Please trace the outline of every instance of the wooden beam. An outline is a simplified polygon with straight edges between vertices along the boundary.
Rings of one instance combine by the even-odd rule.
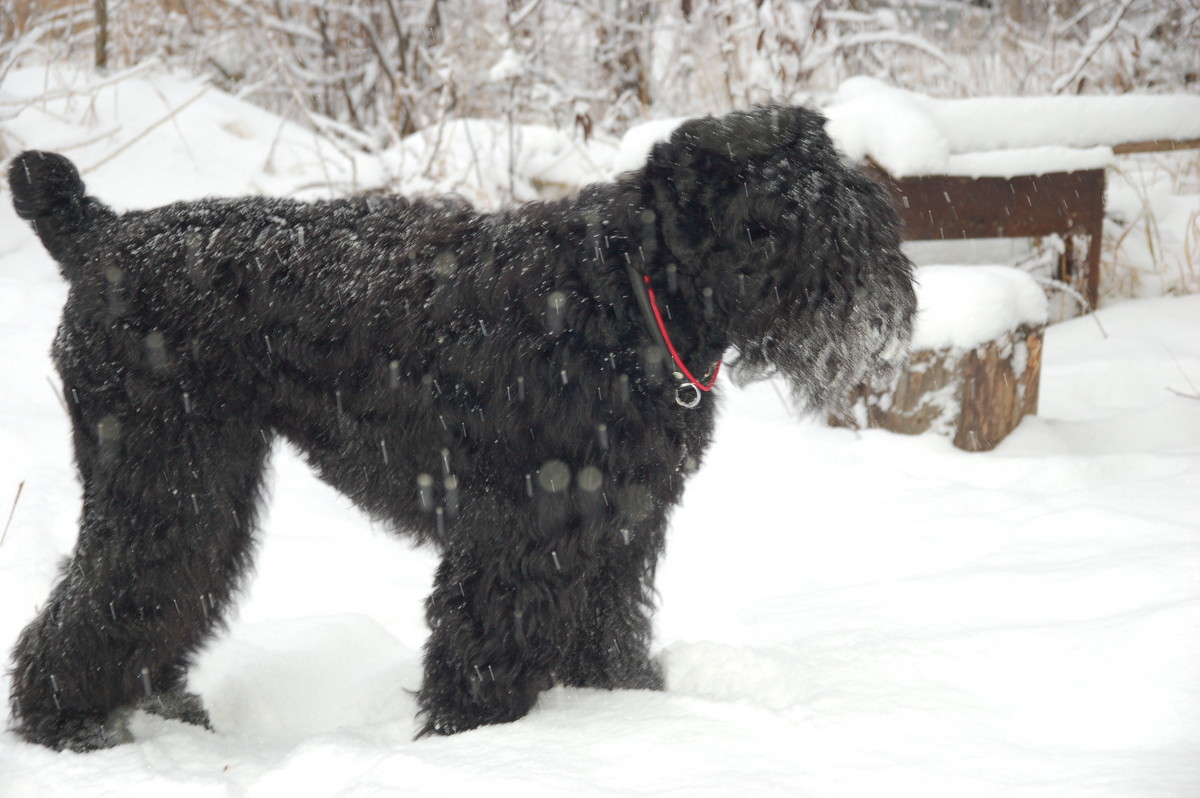
[[[1156,152],[1165,152],[1189,149],[1200,149],[1200,139],[1180,140],[1171,140],[1157,140],[1138,142],[1129,142],[1113,146],[1113,153],[1119,155]]]
[[[1103,218],[1105,171],[1097,169],[1069,173],[1063,172],[1040,175],[1022,175],[1011,178],[993,177],[924,176],[895,179],[889,178],[898,210],[905,225],[907,237],[914,240],[1013,237],[1035,237],[1057,233],[1065,235],[1076,229],[1090,228]]]
[[[905,227],[904,236],[910,240],[949,240],[1008,237],[1041,237],[1057,233],[1068,246],[1061,277],[1084,295],[1094,308],[1098,298],[1099,254],[1104,216],[1105,172],[1102,168],[1080,171],[1017,176],[1012,178],[994,177],[977,178],[941,175],[898,178],[882,175],[892,192],[895,203]]]

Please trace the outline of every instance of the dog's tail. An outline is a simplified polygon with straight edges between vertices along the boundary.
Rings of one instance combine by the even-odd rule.
[[[30,222],[46,249],[59,262],[67,279],[74,279],[80,260],[80,240],[96,225],[113,217],[113,212],[98,201],[86,195],[84,184],[74,164],[62,155],[47,152],[27,151],[14,158],[8,167],[8,181],[15,209],[19,217]]]

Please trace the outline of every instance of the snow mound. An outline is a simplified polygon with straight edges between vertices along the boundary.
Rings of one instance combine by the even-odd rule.
[[[585,142],[580,132],[535,125],[510,125],[504,120],[458,119],[419,131],[373,155],[321,132],[327,121],[311,119],[312,126],[279,117],[194,78],[139,68],[101,80],[87,70],[52,67],[29,67],[11,71],[0,86],[0,118],[4,118],[3,145],[12,152],[33,148],[63,152],[78,164],[90,191],[121,210],[148,208],[198,196],[287,195],[310,199],[359,191],[389,189],[409,194],[459,194],[479,207],[493,208],[507,202],[552,198],[609,177],[617,143],[598,135]]]
[[[537,125],[511,125],[502,120],[459,119],[418,131],[383,154],[392,174],[403,175],[402,188],[407,193],[457,193],[481,208],[494,208],[509,200],[521,202],[559,196],[584,185],[606,179],[616,148],[613,143],[598,137],[585,142],[573,132]]]
[[[630,127],[621,140],[610,171],[615,175],[641,167],[646,161],[654,145],[660,141],[667,141],[670,136],[689,117],[681,117],[649,121]]]
[[[945,172],[950,154],[949,141],[933,120],[904,92],[874,81],[866,83],[851,80],[843,84],[832,104],[823,109],[827,119],[826,131],[846,156],[857,161],[873,160],[894,176],[900,177],[918,174],[936,174]]]
[[[148,208],[198,196],[268,194],[324,196],[358,188],[379,180],[378,171],[366,158],[349,156],[310,128],[284,119],[190,77],[137,68],[101,81],[89,70],[31,66],[11,72],[0,86],[0,118],[7,109],[13,112],[4,122],[5,143],[14,153],[21,148],[60,151],[78,164],[90,191],[122,210]]]
[[[924,266],[917,271],[918,316],[912,344],[914,350],[952,348],[969,349],[996,339],[1004,333],[1025,325],[1043,325],[1048,320],[1048,306],[1044,291],[1032,276],[1013,267],[980,265],[962,266]]]

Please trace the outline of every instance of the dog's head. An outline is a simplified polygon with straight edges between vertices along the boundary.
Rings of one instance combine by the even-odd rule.
[[[823,116],[804,108],[769,105],[748,111],[688,121],[653,149],[645,170],[661,240],[684,280],[712,288],[717,307],[714,323],[725,325],[728,343],[739,351],[733,366],[734,380],[747,381],[779,373],[788,380],[799,403],[815,410],[836,406],[860,381],[889,375],[906,356],[916,304],[910,263],[900,250],[900,223],[887,190],[841,155],[825,133]]]

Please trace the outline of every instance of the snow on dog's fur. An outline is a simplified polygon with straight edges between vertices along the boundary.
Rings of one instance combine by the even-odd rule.
[[[769,107],[688,122],[653,150],[644,167],[570,199],[482,214],[457,201],[367,197],[313,203],[261,198],[198,201],[120,215],[87,194],[75,168],[58,154],[25,152],[8,169],[15,205],[58,262],[71,287],[54,350],[73,424],[76,459],[84,495],[78,544],[50,598],[16,644],[12,696],[16,728],[28,740],[61,749],[103,748],[130,738],[124,719],[136,707],[205,725],[201,702],[182,688],[188,661],[217,628],[251,562],[262,472],[274,436],[298,445],[321,476],[376,517],[438,548],[443,556],[427,606],[430,633],[419,700],[425,733],[450,733],[520,718],[551,683],[610,688],[659,688],[662,674],[648,655],[654,574],[670,512],[710,443],[716,404],[711,389],[728,349],[734,380],[781,374],[803,407],[827,409],[863,380],[887,372],[905,355],[915,306],[910,265],[899,249],[898,220],[885,190],[842,158],[824,134],[822,117],[803,108]]]

